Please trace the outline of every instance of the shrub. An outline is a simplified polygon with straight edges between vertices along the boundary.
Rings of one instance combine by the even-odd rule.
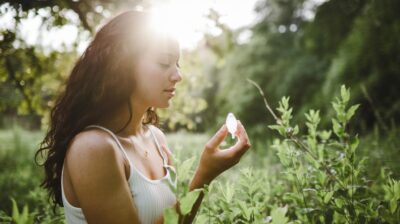
[[[279,116],[275,115],[264,96],[264,101],[268,110],[276,120],[276,124],[268,127],[277,131],[282,138],[274,139],[272,147],[276,152],[282,167],[281,173],[274,175],[268,175],[266,171],[261,169],[254,171],[248,168],[242,168],[240,178],[235,182],[229,181],[225,184],[211,185],[204,207],[198,216],[197,223],[396,223],[400,222],[399,196],[400,192],[400,182],[391,178],[389,173],[382,167],[381,172],[381,177],[371,181],[366,173],[368,169],[365,165],[367,157],[356,154],[359,143],[359,137],[348,132],[348,123],[355,113],[359,105],[347,106],[350,99],[350,91],[343,85],[339,96],[331,103],[336,114],[332,119],[332,128],[328,130],[321,130],[317,127],[321,119],[318,110],[310,110],[305,115],[305,134],[301,135],[300,126],[291,124],[292,110],[289,104],[289,97],[283,97],[277,109]],[[263,96],[263,92],[256,83],[252,82],[260,91]]]

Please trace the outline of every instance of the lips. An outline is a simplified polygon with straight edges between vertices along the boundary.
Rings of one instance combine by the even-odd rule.
[[[172,88],[164,90],[165,91],[170,92],[174,92],[176,88]]]
[[[171,97],[173,97],[175,94],[175,88],[169,88],[171,89],[167,89],[163,91],[165,92]]]

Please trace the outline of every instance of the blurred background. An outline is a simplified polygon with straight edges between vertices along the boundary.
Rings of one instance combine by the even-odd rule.
[[[170,147],[183,155],[199,155],[208,138],[224,123],[228,113],[232,111],[245,126],[253,144],[252,150],[244,157],[248,162],[238,166],[273,167],[278,159],[270,146],[277,134],[267,126],[276,123],[265,107],[262,96],[246,79],[252,79],[261,86],[271,107],[276,108],[282,96],[289,96],[293,112],[293,122],[301,124],[305,119],[304,113],[311,109],[321,110],[321,128],[331,128],[331,117],[334,113],[331,102],[340,91],[340,86],[344,84],[351,89],[350,104],[361,104],[348,127],[350,133],[357,133],[360,138],[360,153],[368,157],[367,167],[371,177],[379,175],[379,167],[387,167],[399,179],[400,142],[399,138],[400,100],[400,1],[392,0],[209,0],[169,0],[165,1],[127,0],[120,1],[100,0],[0,0],[0,217],[9,215],[12,211],[11,197],[15,199],[19,207],[26,204],[31,212],[37,212],[36,217],[43,222],[61,222],[62,216],[50,215],[50,206],[46,200],[45,192],[39,187],[43,174],[41,168],[34,165],[33,155],[43,137],[48,125],[48,115],[74,64],[100,26],[113,16],[126,9],[156,9],[166,13],[181,44],[181,68],[183,80],[177,88],[177,93],[169,109],[158,111],[162,119],[162,129],[168,133]],[[300,125],[300,132],[306,129],[305,125]]]

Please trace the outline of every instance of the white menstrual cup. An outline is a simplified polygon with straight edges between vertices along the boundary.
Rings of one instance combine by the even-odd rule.
[[[235,133],[237,129],[237,120],[234,115],[233,113],[228,113],[226,121],[226,125],[228,129],[228,131],[231,135],[233,140],[235,137]]]

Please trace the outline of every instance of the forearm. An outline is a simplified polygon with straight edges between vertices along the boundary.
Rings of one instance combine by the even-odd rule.
[[[200,169],[197,169],[195,174],[192,179],[189,185],[189,191],[192,191],[196,189],[202,188],[206,185],[210,184],[212,180],[211,178],[206,178],[204,174],[202,173]],[[186,224],[192,223],[201,205],[202,201],[204,197],[204,192],[202,191],[194,204],[190,213],[183,217],[184,220],[183,223]]]

